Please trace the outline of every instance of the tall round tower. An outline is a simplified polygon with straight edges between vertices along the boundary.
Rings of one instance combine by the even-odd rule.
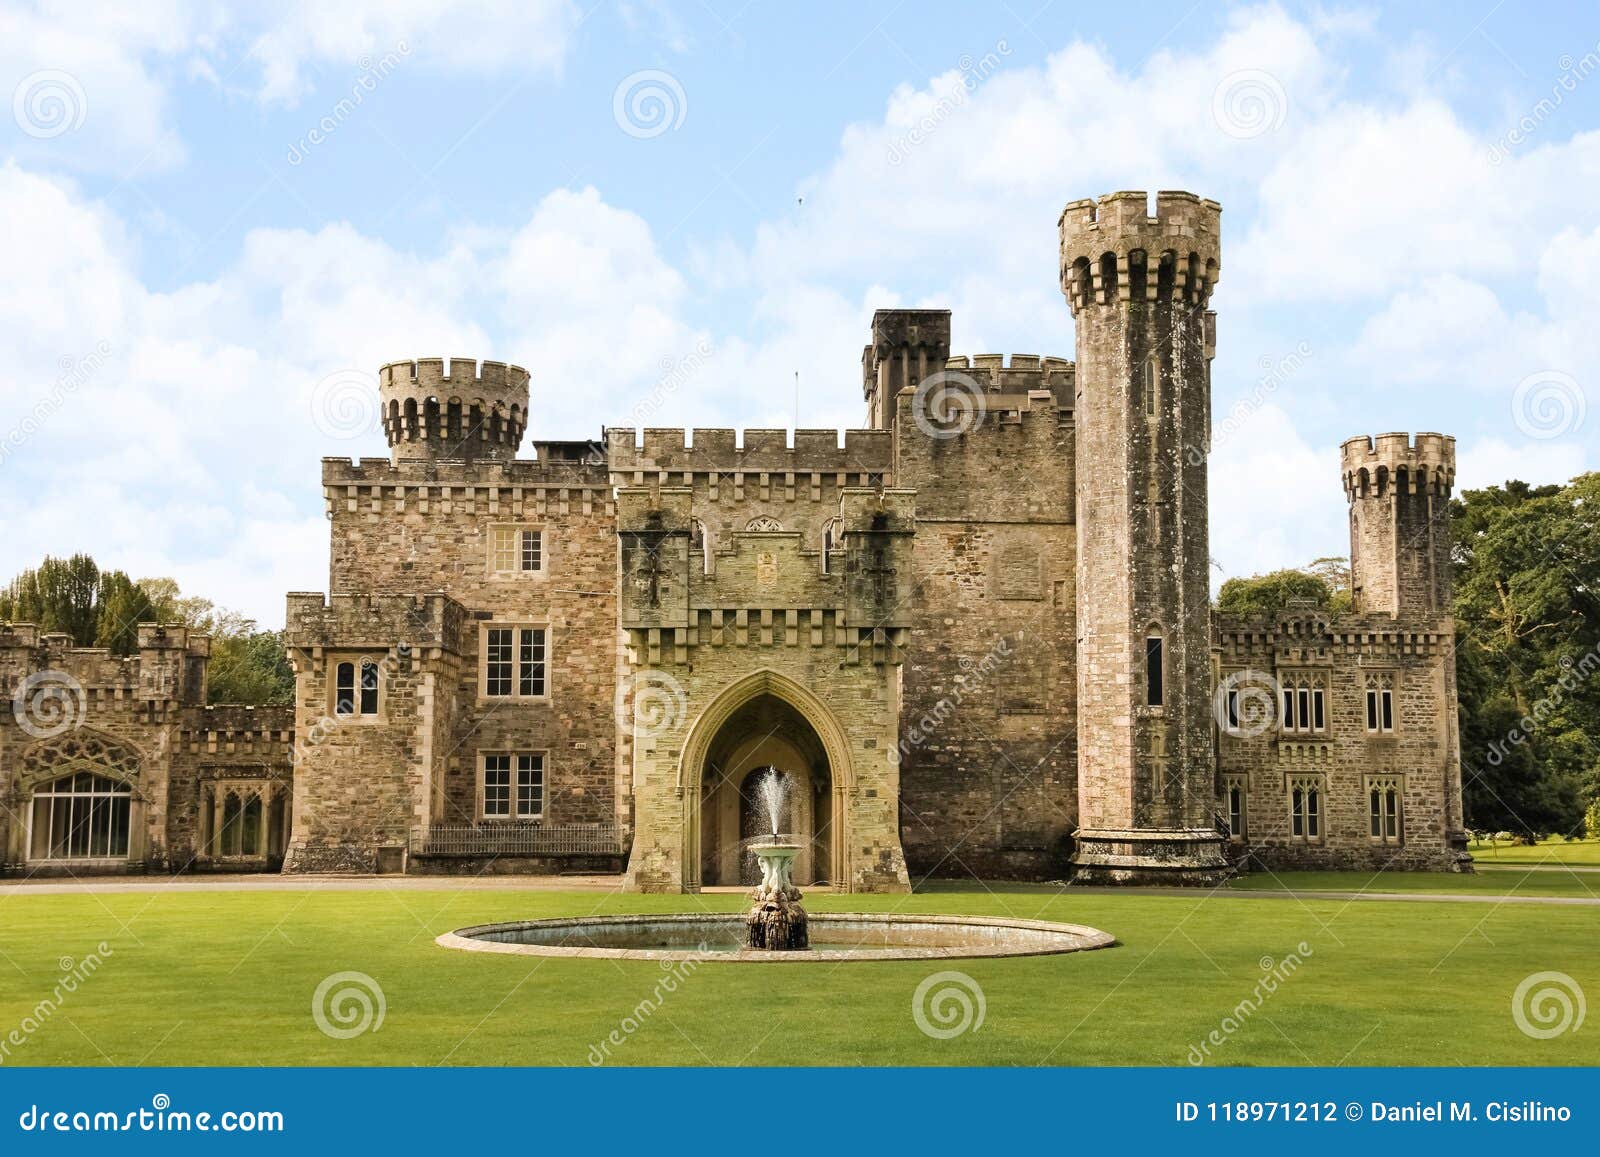
[[[1076,401],[1079,822],[1074,860],[1078,879],[1095,882],[1210,883],[1227,872],[1219,831],[1212,738],[1207,460],[1210,446],[1210,360],[1214,352],[1215,316],[1207,306],[1220,269],[1220,205],[1186,192],[1159,192],[1152,217],[1145,192],[1121,192],[1068,204],[1060,217],[1061,279],[1076,327]]]
[[[393,459],[412,458],[514,460],[526,426],[529,397],[529,373],[521,367],[498,362],[460,358],[444,359],[433,358],[390,363],[380,367],[379,383],[383,425]]]
[[[1352,590],[1356,612],[1417,619],[1431,619],[1452,614],[1452,572],[1448,509],[1455,471],[1455,439],[1436,433],[1385,433],[1373,438],[1362,436],[1345,441],[1341,448],[1342,477],[1350,508]]]

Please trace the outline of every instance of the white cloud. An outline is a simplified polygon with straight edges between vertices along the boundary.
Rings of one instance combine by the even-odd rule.
[[[13,96],[25,91],[23,115],[7,123],[11,153],[21,161],[136,178],[181,165],[187,152],[172,123],[173,91],[180,82],[200,81],[221,90],[242,90],[269,106],[294,106],[313,89],[316,70],[339,69],[338,97],[345,97],[355,79],[386,58],[461,76],[514,70],[521,76],[560,73],[582,14],[573,0],[352,0],[338,4],[296,0],[285,8],[205,0],[156,0],[134,4],[105,0],[0,0],[0,91]]]
[[[1594,465],[1585,463],[1585,448],[1573,442],[1542,443],[1528,440],[1510,441],[1492,437],[1479,440],[1466,447],[1458,446],[1456,491],[1502,485],[1509,480],[1520,480],[1536,485],[1564,482]]]
[[[888,93],[881,119],[845,128],[833,162],[801,185],[805,205],[739,239],[706,241],[677,269],[646,219],[587,189],[551,191],[518,227],[483,231],[463,222],[434,252],[404,252],[341,221],[312,230],[256,229],[216,278],[157,293],[142,283],[125,223],[63,180],[0,168],[0,206],[16,241],[0,255],[0,340],[15,351],[15,372],[0,382],[6,412],[24,412],[52,389],[63,355],[79,360],[104,341],[112,355],[0,471],[0,491],[14,509],[0,571],[90,544],[130,571],[174,573],[187,587],[279,622],[284,588],[320,589],[327,560],[316,473],[320,454],[381,454],[382,438],[340,439],[317,429],[311,405],[318,379],[404,356],[453,354],[521,361],[533,373],[534,437],[596,437],[601,425],[784,425],[792,421],[797,370],[805,425],[854,426],[862,414],[858,361],[871,309],[898,304],[954,307],[957,352],[1071,353],[1071,322],[1057,287],[1055,220],[1064,201],[1116,189],[1186,187],[1225,202],[1216,411],[1223,414],[1256,383],[1258,354],[1274,361],[1309,341],[1317,356],[1216,448],[1212,474],[1212,550],[1229,575],[1278,568],[1347,549],[1336,445],[1345,436],[1411,424],[1461,435],[1461,484],[1569,474],[1591,460],[1600,384],[1583,377],[1600,359],[1600,208],[1588,194],[1600,173],[1600,133],[1561,141],[1552,122],[1541,145],[1489,166],[1487,142],[1424,85],[1376,97],[1346,87],[1340,38],[1367,35],[1362,21],[1301,23],[1270,7],[1238,13],[1216,42],[1197,51],[1163,51],[1134,67],[1078,42],[1034,68],[1011,68],[1005,45],[981,46],[926,84]],[[571,33],[566,5],[525,9],[486,3],[465,38],[444,47],[435,5],[359,6],[315,29],[321,11],[299,6],[246,70],[269,102],[294,100],[316,68],[415,34],[414,57],[462,68],[469,46],[520,19],[539,22],[552,69]],[[163,34],[127,35],[132,116],[128,149],[169,142],[160,79],[169,65],[226,77],[238,61],[233,20],[178,5]],[[1551,368],[1572,373],[1589,393],[1589,425],[1549,443],[1520,436],[1510,422],[1510,392],[1522,376]],[[1218,120],[1214,95],[1245,74],[1275,127],[1253,138]],[[507,65],[514,40],[499,36],[482,62]]]
[[[358,69],[360,60],[395,52],[453,72],[492,72],[511,67],[525,73],[560,72],[572,33],[580,19],[580,8],[570,0],[348,0],[333,6],[320,0],[296,0],[284,14],[270,21],[251,45],[251,55],[260,62],[262,100],[293,103],[309,89],[306,68],[328,62]]]
[[[1213,587],[1228,578],[1305,565],[1317,557],[1348,554],[1348,533],[1337,446],[1312,447],[1299,433],[1288,413],[1270,401],[1214,436],[1210,465],[1211,554],[1221,567],[1213,571]]]

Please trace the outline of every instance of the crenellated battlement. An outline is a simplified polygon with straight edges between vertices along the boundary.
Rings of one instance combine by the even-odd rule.
[[[1351,502],[1361,497],[1384,496],[1394,487],[1409,493],[1428,493],[1448,497],[1453,486],[1455,469],[1455,438],[1429,431],[1412,436],[1402,431],[1371,436],[1361,436],[1347,440],[1341,446],[1342,479],[1347,497]]]
[[[290,592],[287,596],[286,634],[290,648],[316,651],[329,648],[343,648],[388,651],[403,647],[410,653],[444,652],[461,654],[468,613],[462,605],[444,594],[420,595],[324,594],[311,592]]]
[[[1145,191],[1121,191],[1094,200],[1076,200],[1065,206],[1059,220],[1061,284],[1074,316],[1088,304],[1173,301],[1204,309],[1220,274],[1220,204],[1184,191],[1158,191],[1155,215],[1150,215]]]
[[[836,430],[795,430],[792,439],[784,429],[749,429],[742,432],[727,428],[685,430],[648,428],[641,433],[632,428],[614,428],[607,430],[607,456],[614,480],[626,486],[632,474],[653,472],[737,474],[879,474],[891,468],[890,432],[883,430],[846,430],[842,446]]]
[[[204,665],[211,652],[211,637],[183,626],[137,625],[138,649],[133,655],[119,655],[104,647],[78,647],[67,633],[42,631],[36,624],[18,623],[0,627],[0,697],[9,700],[28,677],[37,675],[44,686],[62,686],[81,698],[88,709],[113,712],[171,703],[197,703],[205,697]]]
[[[458,358],[427,358],[389,363],[379,369],[379,388],[383,424],[388,442],[398,458],[404,452],[438,458],[481,458],[506,459],[514,457],[526,427],[529,401],[529,374],[525,368],[500,362]]]
[[[386,363],[379,370],[380,389],[402,389],[442,397],[500,397],[509,400],[519,393],[525,398],[530,375],[524,367],[497,361],[468,358],[421,358]]]
[[[964,372],[972,377],[988,392],[1008,394],[1026,394],[1042,390],[1051,392],[1059,399],[1070,400],[1073,396],[1076,371],[1075,363],[1071,359],[1024,354],[980,354],[968,356],[959,355],[948,358],[944,369]]]
[[[604,486],[607,482],[604,452],[587,459],[527,459],[484,461],[403,459],[396,463],[388,459],[323,458],[322,480],[325,487],[352,485],[373,485],[403,487],[447,486],[458,487],[486,487],[512,485],[547,486]]]

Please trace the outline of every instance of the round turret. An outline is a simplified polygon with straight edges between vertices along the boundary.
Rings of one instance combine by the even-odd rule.
[[[1188,192],[1158,192],[1153,216],[1145,192],[1121,192],[1068,204],[1059,218],[1061,283],[1074,317],[1076,348],[1073,401],[1077,544],[1079,823],[1074,860],[1080,878],[1114,883],[1140,879],[1211,883],[1226,869],[1214,816],[1213,726],[1210,683],[1208,489],[1210,362],[1215,346],[1209,299],[1220,269],[1220,205]]]
[[[1126,303],[1131,300],[1180,302],[1204,310],[1220,273],[1220,204],[1188,192],[1158,191],[1155,216],[1149,216],[1146,192],[1126,191],[1069,203],[1059,218],[1061,283],[1074,317],[1088,304]]]
[[[385,364],[378,373],[383,425],[393,458],[485,459],[507,461],[515,458],[526,427],[529,398],[529,372],[520,366],[463,358],[431,358]]]
[[[1388,433],[1349,439],[1341,445],[1342,481],[1350,506],[1352,592],[1357,612],[1429,619],[1450,613],[1452,594],[1449,515],[1448,510],[1455,472],[1455,438],[1435,433]]]
[[[1426,491],[1447,498],[1453,486],[1455,467],[1455,438],[1430,431],[1413,435],[1397,432],[1347,439],[1341,446],[1342,478],[1347,497],[1352,502],[1361,497],[1383,493],[1392,486],[1403,486],[1410,492]]]

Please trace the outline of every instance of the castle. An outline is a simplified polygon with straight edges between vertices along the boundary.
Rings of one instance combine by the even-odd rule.
[[[6,867],[24,872],[213,868],[324,872],[624,871],[632,889],[674,891],[741,883],[753,816],[751,774],[776,767],[794,783],[785,829],[802,845],[797,880],[852,891],[896,891],[930,875],[1210,884],[1239,866],[1450,869],[1464,866],[1447,511],[1454,440],[1433,434],[1356,437],[1341,448],[1356,609],[1348,614],[1295,606],[1268,620],[1219,615],[1210,604],[1207,485],[1221,208],[1192,194],[1127,192],[1068,204],[1059,221],[1061,285],[1076,324],[1076,359],[952,355],[947,311],[880,310],[862,359],[865,430],[607,430],[598,442],[521,442],[532,418],[528,372],[499,362],[426,359],[382,366],[379,388],[388,459],[324,460],[322,482],[331,528],[330,594],[290,593],[286,637],[298,684],[293,708],[204,707],[208,640],[175,627],[141,627],[137,658],[118,659],[19,624],[0,629],[0,686],[15,702],[0,724],[0,847]]]

